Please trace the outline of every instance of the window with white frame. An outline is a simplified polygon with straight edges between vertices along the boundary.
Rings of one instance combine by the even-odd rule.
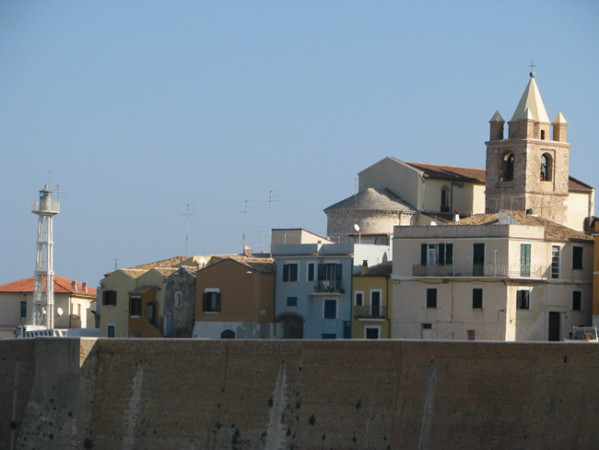
[[[176,291],[174,295],[175,305],[176,308],[181,308],[182,306],[182,292],[180,291]]]
[[[560,253],[561,249],[559,245],[552,245],[551,262],[551,279],[558,279],[560,276]]]
[[[286,282],[294,282],[298,281],[298,263],[289,263],[283,265],[283,281]]]
[[[424,266],[453,265],[453,243],[421,243],[421,265]]]
[[[203,295],[203,312],[220,312],[221,308],[221,297],[219,289],[206,289]]]
[[[316,264],[313,262],[307,262],[306,271],[306,280],[309,281],[315,281],[316,275],[315,271],[316,269]]]
[[[363,306],[364,304],[364,292],[362,291],[356,291],[355,294],[355,298],[354,302],[355,306]]]
[[[381,327],[379,326],[366,326],[364,329],[364,338],[367,339],[380,339],[380,333]]]

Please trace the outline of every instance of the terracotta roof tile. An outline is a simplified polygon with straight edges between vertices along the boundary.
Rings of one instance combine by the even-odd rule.
[[[81,296],[96,297],[96,289],[89,286],[86,287],[86,291],[84,291],[83,283],[75,282],[75,289],[73,289],[73,281],[62,276],[54,275],[54,293],[62,293],[75,294]],[[34,289],[34,277],[30,277],[25,279],[15,281],[0,285],[0,292],[12,292],[33,293]],[[45,293],[45,276],[42,275],[42,284],[43,290]]]
[[[581,240],[586,241],[594,239],[585,233],[574,230],[543,218],[528,215],[520,211],[501,211],[510,216],[522,225],[535,226],[544,227],[545,233],[545,239],[551,241],[579,241]],[[498,213],[492,214],[481,214],[472,216],[462,219],[458,222],[453,222],[447,224],[450,225],[481,225],[492,224],[498,221]]]

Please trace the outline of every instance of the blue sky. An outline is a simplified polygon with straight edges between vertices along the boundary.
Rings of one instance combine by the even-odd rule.
[[[599,3],[592,1],[451,1],[390,2],[386,1],[273,2],[259,1],[0,1],[0,284],[34,275],[37,218],[29,209],[51,174],[51,187],[61,186],[61,214],[55,218],[55,274],[96,285],[118,257],[120,268],[185,254],[185,204],[191,203],[189,254],[241,252],[245,201],[250,201],[246,229],[248,244],[256,251],[267,248],[269,223],[268,194],[275,190],[272,217],[273,227],[301,227],[319,234],[326,234],[326,207],[354,193],[357,173],[386,156],[412,161],[484,168],[488,121],[497,109],[509,121],[528,81],[529,66],[534,58],[537,83],[551,120],[561,111],[569,122],[568,139],[571,144],[570,174],[599,187],[599,83]]]

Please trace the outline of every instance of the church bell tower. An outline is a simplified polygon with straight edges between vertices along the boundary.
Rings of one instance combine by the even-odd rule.
[[[535,73],[531,71],[529,82],[511,119],[508,124],[508,138],[504,138],[504,121],[498,110],[490,121],[490,139],[486,144],[486,213],[494,213],[500,210],[513,210],[528,211],[562,225],[566,224],[567,202],[569,191],[569,154],[570,144],[566,142],[567,121],[560,112],[552,123],[550,122],[535,80]]]

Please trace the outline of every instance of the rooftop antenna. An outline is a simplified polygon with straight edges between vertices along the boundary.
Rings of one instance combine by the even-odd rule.
[[[186,218],[186,250],[185,254],[186,258],[188,256],[189,238],[189,217],[197,214],[189,212],[191,211],[189,210],[196,205],[187,203],[186,206],[186,212],[179,215],[187,217]]]
[[[269,193],[268,200],[265,202],[269,204],[269,225],[270,239],[270,243],[269,248],[272,247],[272,203],[275,202],[279,201],[279,197],[273,197],[273,194],[275,194],[278,192],[274,190],[269,190]]]
[[[250,203],[252,203],[252,200],[245,200],[244,203],[244,207],[241,213],[244,216],[243,221],[243,231],[242,235],[243,247],[243,253],[245,253],[246,244],[246,240],[247,214],[252,211],[248,209]]]
[[[112,258],[114,259],[110,259],[115,262],[114,266],[114,270],[116,271],[118,266],[118,262],[121,260],[118,258]]]
[[[53,240],[53,216],[60,213],[60,202],[52,200],[52,190],[46,185],[43,189],[39,191],[39,201],[34,201],[32,205],[32,213],[38,215],[38,226],[36,260],[36,268],[34,274],[34,284],[32,322],[33,325],[41,326],[45,325],[49,329],[54,328],[54,303]],[[45,277],[46,286],[45,293],[42,284],[42,278]]]

